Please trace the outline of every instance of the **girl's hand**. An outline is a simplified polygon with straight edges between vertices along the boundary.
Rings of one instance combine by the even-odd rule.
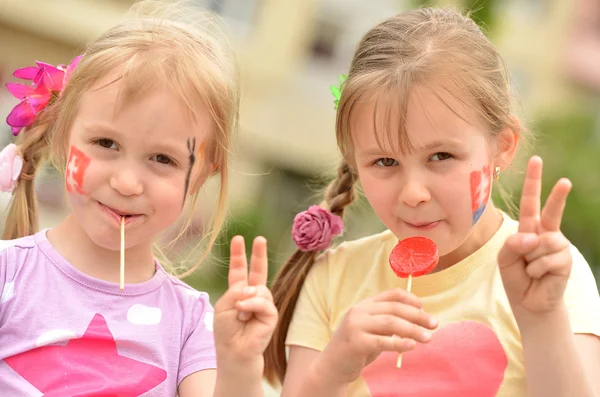
[[[530,159],[522,192],[518,232],[508,238],[498,255],[498,262],[505,290],[517,320],[548,314],[562,309],[563,297],[572,266],[570,243],[560,230],[561,221],[567,198],[572,186],[568,179],[561,179],[554,186],[543,208],[540,212],[540,203],[542,179],[542,159],[536,156]]]
[[[270,290],[266,286],[268,272],[267,243],[263,237],[258,237],[254,240],[249,275],[244,239],[240,236],[235,236],[231,242],[229,275],[228,280],[229,288],[215,305],[214,334],[218,360],[220,365],[226,362],[234,366],[242,366],[246,367],[254,363],[263,365],[263,353],[271,337],[277,323],[278,316]],[[262,365],[259,369],[262,375]]]
[[[393,351],[401,353],[414,349],[416,342],[427,343],[432,336],[426,329],[434,330],[437,326],[437,321],[424,311],[418,298],[413,294],[401,289],[393,289],[364,300],[351,307],[327,346],[320,355],[321,367],[328,372],[322,376],[327,376],[331,381],[343,384],[350,383],[359,377],[363,369],[377,358],[383,351]]]

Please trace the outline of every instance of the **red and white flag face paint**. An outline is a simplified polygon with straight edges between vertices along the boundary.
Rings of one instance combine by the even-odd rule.
[[[470,177],[471,202],[472,204],[472,224],[474,225],[480,218],[484,211],[490,196],[491,186],[491,165],[486,165],[480,170],[471,172]]]
[[[83,189],[84,175],[86,170],[89,165],[91,159],[84,153],[75,147],[73,145],[70,150],[66,173],[66,187],[68,192],[73,193],[85,194]]]

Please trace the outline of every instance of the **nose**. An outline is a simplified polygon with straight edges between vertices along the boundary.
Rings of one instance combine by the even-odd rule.
[[[140,179],[136,174],[136,173],[130,170],[118,170],[111,176],[110,181],[110,186],[119,193],[124,196],[134,196],[142,194],[143,190],[143,185]]]
[[[416,207],[420,204],[429,201],[431,198],[430,190],[427,186],[423,177],[418,175],[407,175],[400,192],[399,201],[411,207]]]

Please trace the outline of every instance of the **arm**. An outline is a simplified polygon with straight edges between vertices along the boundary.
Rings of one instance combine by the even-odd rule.
[[[179,386],[178,391],[179,397],[230,397],[232,396],[263,397],[262,379],[262,370],[256,371],[249,368],[240,366],[239,368],[226,368],[220,367],[219,371],[215,370],[207,370],[196,372],[183,379]]]
[[[332,382],[330,377],[327,374],[327,365],[323,363],[323,353],[313,349],[296,346],[290,346],[287,372],[284,382],[281,397],[316,396],[345,397],[348,386],[348,383],[340,383]],[[323,382],[328,379],[329,381]]]
[[[584,367],[589,378],[593,382],[592,386],[595,392],[595,397],[600,397],[600,377],[597,375],[600,374],[600,337],[590,334],[575,334],[574,336],[576,348],[583,366]]]
[[[568,314],[566,309],[551,316],[527,323],[521,330],[528,389],[531,397],[565,397],[569,396],[588,397],[600,397],[600,383],[597,376],[600,371],[600,338],[588,335],[574,335],[569,324]],[[592,379],[596,384],[592,385]]]
[[[594,336],[591,340],[580,333],[600,334],[600,323],[596,320],[600,302],[597,289],[589,266],[560,231],[560,225],[571,183],[563,179],[556,183],[540,211],[541,194],[542,160],[534,156],[529,163],[522,192],[518,233],[508,237],[498,255],[498,262],[505,290],[521,334],[525,363],[527,386],[530,397],[600,397],[594,390],[593,382],[597,382],[599,355],[592,357],[600,342]]]
[[[432,334],[426,331],[435,329],[439,323],[424,311],[418,297],[402,289],[392,289],[381,293],[371,298],[367,298],[351,307],[331,339],[322,352],[292,345],[285,378],[282,397],[337,397],[346,396],[348,386],[360,377],[363,369],[375,360],[383,351],[392,351],[402,353],[414,349],[417,342],[428,343]]]

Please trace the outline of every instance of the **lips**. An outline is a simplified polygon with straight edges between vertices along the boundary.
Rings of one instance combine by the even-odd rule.
[[[110,207],[98,202],[102,210],[110,216],[117,222],[120,224],[122,218],[125,218],[125,223],[126,225],[130,223],[141,216],[141,214],[137,214],[129,212],[123,211]]]
[[[412,228],[418,229],[421,230],[430,230],[434,228],[438,225],[440,221],[426,222],[414,222],[414,223],[403,221],[404,223]]]

